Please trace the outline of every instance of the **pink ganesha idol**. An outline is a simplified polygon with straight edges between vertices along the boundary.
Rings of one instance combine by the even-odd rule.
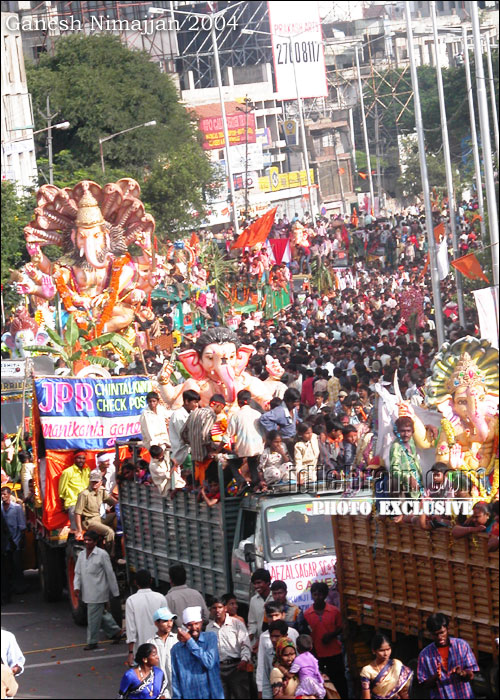
[[[217,393],[223,394],[230,409],[234,410],[237,406],[236,398],[239,391],[248,389],[254,398],[263,408],[267,408],[271,399],[278,394],[281,395],[284,386],[279,380],[284,371],[277,360],[268,357],[266,368],[270,376],[265,382],[248,373],[245,369],[254,350],[253,346],[241,345],[237,335],[228,328],[217,327],[209,329],[200,335],[193,348],[180,353],[177,358],[192,377],[178,386],[173,386],[169,381],[174,367],[172,363],[166,363],[158,376],[159,390],[164,401],[174,409],[182,406],[182,393],[189,389],[197,391],[201,397],[200,406],[207,406],[212,396]]]

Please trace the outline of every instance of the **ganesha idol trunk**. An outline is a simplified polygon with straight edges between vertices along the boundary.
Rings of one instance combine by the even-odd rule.
[[[236,400],[235,373],[234,369],[228,364],[222,364],[215,370],[223,384],[223,390],[225,398],[228,404],[233,404]]]

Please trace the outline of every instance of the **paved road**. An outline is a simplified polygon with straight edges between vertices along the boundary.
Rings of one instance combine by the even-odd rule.
[[[19,686],[18,698],[58,698],[62,699],[99,698],[116,698],[121,677],[126,668],[126,644],[115,645],[103,640],[101,651],[83,652],[86,641],[86,628],[76,626],[72,619],[67,600],[56,603],[45,603],[42,598],[37,572],[29,571],[24,573],[29,586],[28,592],[19,596],[14,596],[10,604],[2,606],[2,628],[13,632],[26,658],[25,672],[18,678]]]

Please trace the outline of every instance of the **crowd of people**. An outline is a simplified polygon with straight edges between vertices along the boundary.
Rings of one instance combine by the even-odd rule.
[[[381,497],[394,487],[390,480],[399,475],[397,492],[404,498],[447,498],[464,494],[464,486],[448,479],[448,466],[438,461],[431,467],[431,479],[425,483],[413,437],[415,426],[410,415],[397,419],[388,465],[375,454],[377,427],[375,406],[377,385],[394,393],[395,372],[404,402],[421,404],[423,387],[436,352],[435,323],[430,281],[424,270],[427,249],[425,219],[417,208],[411,210],[376,222],[369,214],[361,221],[279,219],[272,235],[285,238],[302,226],[301,244],[289,265],[273,266],[265,249],[244,254],[240,259],[242,279],[288,281],[295,272],[310,273],[312,261],[333,269],[336,288],[320,291],[310,278],[288,308],[266,321],[257,313],[243,313],[235,332],[241,344],[255,347],[246,369],[265,382],[269,357],[278,361],[284,370],[270,404],[263,407],[246,389],[237,392],[237,405],[229,407],[223,393],[213,393],[207,406],[202,406],[200,393],[190,388],[182,393],[182,406],[174,410],[164,405],[159,392],[150,392],[140,419],[143,451],[133,451],[117,465],[109,452],[98,456],[92,469],[86,452],[76,452],[73,464],[63,471],[58,488],[62,509],[67,512],[72,533],[85,544],[76,565],[74,590],[88,606],[87,650],[97,649],[100,627],[117,644],[124,635],[104,604],[119,593],[112,563],[123,564],[124,552],[117,487],[124,481],[135,481],[173,499],[183,489],[209,507],[215,507],[222,497],[275,490],[288,484],[347,483],[362,488],[375,484],[375,497]],[[122,679],[119,697],[248,698],[255,681],[258,697],[348,697],[358,680],[346,675],[340,613],[326,584],[315,582],[311,589],[313,604],[303,612],[286,600],[286,582],[272,581],[267,570],[256,570],[251,578],[255,589],[246,621],[237,615],[237,600],[230,592],[220,599],[205,601],[199,592],[188,588],[182,565],[169,569],[171,588],[165,597],[151,590],[150,572],[136,572],[137,593],[127,599],[125,611],[129,669]],[[374,661],[360,672],[362,697],[407,697],[412,680],[430,687],[432,697],[472,697],[470,683],[478,664],[466,642],[448,637],[446,617],[434,615],[426,625],[436,640],[420,654],[416,678],[400,661],[391,658],[391,641],[377,634],[372,643]],[[10,575],[2,573],[2,602],[23,588],[20,558],[26,526],[22,505],[34,497],[29,445],[22,452],[22,497],[18,498],[2,468],[2,562]],[[487,531],[489,550],[498,549],[498,503],[475,503],[473,517],[456,521],[446,517],[417,516],[414,523],[427,530],[447,526],[456,538]],[[467,308],[465,328],[459,325],[454,299],[454,281],[449,277],[440,284],[447,340],[479,335],[475,309]],[[168,357],[159,347],[135,356],[131,363],[117,362],[116,374],[158,374]],[[476,204],[471,202],[458,208],[461,250],[480,246],[474,220]],[[414,319],[403,313],[402,299],[418,292],[423,302]],[[209,327],[223,323],[215,292],[209,292]],[[201,327],[181,340],[180,350],[188,349],[200,334]],[[334,266],[342,249],[350,265],[341,271]],[[14,456],[2,435],[2,462]],[[168,312],[162,317],[163,329],[173,330]],[[229,231],[222,242],[229,252],[233,234]],[[220,464],[225,480],[218,481]],[[185,379],[174,371],[178,383]]]

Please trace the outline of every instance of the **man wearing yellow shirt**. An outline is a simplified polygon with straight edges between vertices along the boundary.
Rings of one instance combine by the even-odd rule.
[[[59,495],[63,503],[63,508],[68,514],[71,530],[76,531],[77,527],[75,516],[75,508],[79,494],[89,486],[90,469],[85,467],[86,453],[82,451],[75,453],[74,464],[63,471],[60,478],[58,487]]]

